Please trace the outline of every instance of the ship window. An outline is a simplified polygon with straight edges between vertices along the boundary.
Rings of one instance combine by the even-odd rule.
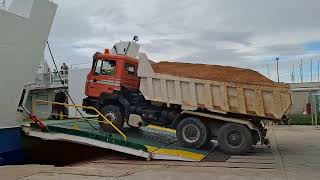
[[[38,100],[49,101],[48,96],[49,95],[37,95],[35,99]],[[46,102],[39,102],[38,105],[48,105],[48,103]]]
[[[127,63],[125,63],[125,70],[128,75],[135,75],[135,65]]]

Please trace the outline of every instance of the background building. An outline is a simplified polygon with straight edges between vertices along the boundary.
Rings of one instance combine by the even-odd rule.
[[[320,92],[320,83],[318,82],[306,82],[302,83],[291,83],[290,86],[292,90],[292,96],[293,104],[291,109],[290,114],[302,114],[306,109],[306,105],[309,101],[310,103],[310,95],[316,93]]]

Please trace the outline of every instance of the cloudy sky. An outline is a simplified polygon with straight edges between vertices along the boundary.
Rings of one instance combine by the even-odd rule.
[[[105,48],[111,48],[114,43],[120,40],[131,40],[134,35],[138,35],[142,51],[146,52],[149,58],[157,61],[162,60],[229,65],[254,69],[268,76],[267,65],[269,65],[271,79],[276,80],[276,68],[275,58],[280,57],[280,75],[283,81],[289,81],[294,63],[296,79],[300,79],[298,65],[302,57],[303,61],[303,72],[305,80],[310,79],[310,62],[313,58],[314,70],[314,81],[317,77],[317,62],[320,57],[320,8],[320,0],[261,0],[257,1],[251,0],[183,0],[179,1],[165,0],[119,0],[115,1],[103,0],[53,0],[58,4],[58,8],[49,39],[56,58],[59,62],[65,61],[69,64],[89,63],[94,52],[101,51]]]

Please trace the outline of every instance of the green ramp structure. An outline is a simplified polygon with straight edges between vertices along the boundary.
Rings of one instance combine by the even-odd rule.
[[[145,127],[137,128],[124,127],[121,131],[124,133],[127,138],[126,140],[120,135],[116,133],[108,133],[103,131],[100,127],[98,121],[89,121],[85,119],[69,119],[65,120],[51,120],[43,121],[47,128],[44,130],[39,129],[34,123],[29,123],[22,125],[22,129],[26,135],[39,138],[46,140],[51,140],[66,141],[109,149],[145,158],[149,160],[153,159],[170,160],[193,161],[200,161],[206,157],[215,146],[205,147],[202,149],[195,149],[183,147],[177,143],[177,139],[175,135],[175,131],[171,129],[163,128],[151,125]]]

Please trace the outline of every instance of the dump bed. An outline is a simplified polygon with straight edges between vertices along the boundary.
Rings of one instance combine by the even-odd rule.
[[[156,65],[152,66],[150,61],[145,54],[140,54],[138,72],[138,76],[141,77],[140,84],[140,90],[146,99],[152,101],[166,103],[167,105],[174,104],[181,105],[183,110],[195,110],[201,108],[206,109],[213,112],[226,113],[230,112],[240,114],[260,117],[262,118],[281,119],[288,111],[292,104],[291,93],[289,86],[283,83],[275,83],[255,71],[237,68],[228,67],[224,69],[221,65],[216,70],[210,71],[210,67],[206,67],[203,69],[196,68],[192,69],[192,64],[173,66],[172,71],[169,70],[170,66],[164,66],[160,68]],[[215,74],[214,78],[210,78],[210,74]],[[190,70],[195,70],[191,74]]]

